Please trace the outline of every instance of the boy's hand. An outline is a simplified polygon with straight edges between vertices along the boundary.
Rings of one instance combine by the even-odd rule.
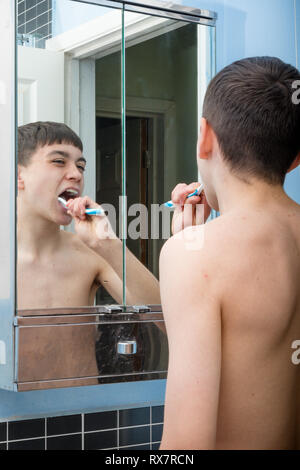
[[[89,208],[102,208],[100,206],[87,196],[83,197],[74,198],[67,201],[68,213],[73,217],[75,224],[75,230],[78,235],[86,244],[92,248],[101,240],[112,239],[116,239],[117,237],[112,228],[108,218],[105,214],[98,216],[92,216],[85,214],[85,210]]]
[[[204,191],[201,192],[200,196],[194,196],[188,199],[187,196],[195,191],[199,186],[199,182],[187,185],[183,183],[177,185],[172,192],[171,199],[175,206],[175,209],[172,222],[172,231],[173,235],[187,227],[194,225],[199,225],[205,223],[211,212],[211,207],[208,205]],[[201,204],[204,209],[199,210]]]

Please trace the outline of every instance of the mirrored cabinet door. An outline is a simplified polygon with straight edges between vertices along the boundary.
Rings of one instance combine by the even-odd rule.
[[[3,156],[0,191],[5,204],[0,247],[1,272],[0,295],[0,387],[21,391],[96,384],[101,383],[162,378],[167,375],[168,347],[159,295],[159,254],[164,243],[171,235],[172,211],[164,205],[177,183],[199,181],[195,154],[202,100],[214,66],[214,14],[158,1],[138,2],[90,0],[38,1],[15,1],[2,0],[0,8],[1,40],[9,47],[1,49],[3,67],[0,76],[1,128]]]
[[[49,2],[43,6],[40,2],[32,2],[32,6],[17,16],[34,19],[25,22],[25,30],[19,23],[18,44],[18,119],[20,144],[18,154],[21,179],[18,195],[18,309],[74,307],[98,304],[122,304],[123,297],[122,274],[122,251],[116,247],[114,259],[117,279],[105,278],[105,267],[109,253],[107,237],[113,232],[118,237],[120,213],[118,207],[122,189],[121,182],[122,157],[121,146],[121,49],[122,29],[121,10],[67,0],[63,2]],[[79,197],[90,197],[90,206],[102,205],[109,217],[90,216],[86,221],[80,219],[80,210],[74,206],[73,221],[63,203]],[[64,240],[69,250],[62,246],[60,252],[57,242],[52,253],[47,250],[47,242],[53,243],[55,231],[60,241]],[[35,296],[26,282],[32,274],[36,277]],[[27,235],[31,240],[31,259],[28,259],[28,245],[22,249]],[[80,244],[74,245],[74,232]],[[39,233],[39,222],[44,224]]]
[[[1,62],[0,75],[0,134],[1,148],[0,159],[1,163],[0,182],[0,196],[3,203],[0,230],[0,388],[12,389],[13,383],[13,367],[14,363],[13,322],[15,307],[15,15],[14,4],[8,0],[2,0],[0,4],[0,40],[1,44],[0,53]]]
[[[93,310],[94,305],[123,304],[123,245],[119,235],[122,212],[118,209],[122,188],[121,75],[122,9],[105,6],[67,0],[63,2],[24,2],[18,2],[18,184],[17,207],[17,301],[15,378],[20,390],[98,384],[99,364],[105,360],[101,352],[106,346],[105,339],[99,332],[98,311]],[[41,316],[44,320],[41,325],[37,322]]]
[[[128,236],[127,245],[130,250],[157,279],[159,278],[159,257],[162,246],[172,234],[171,225],[173,210],[165,206],[163,202],[170,201],[172,191],[177,184],[197,182],[202,178],[198,174],[196,158],[196,149],[203,99],[208,83],[214,72],[213,48],[214,26],[200,24],[203,19],[184,14],[184,10],[179,14],[170,12],[125,6],[126,80],[126,157],[128,216]],[[156,303],[154,289],[152,303]]]

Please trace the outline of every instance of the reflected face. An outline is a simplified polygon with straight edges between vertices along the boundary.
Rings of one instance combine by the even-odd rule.
[[[77,148],[70,144],[53,144],[41,147],[35,151],[27,167],[21,167],[21,175],[23,182],[23,189],[19,191],[19,196],[24,200],[31,211],[36,214],[53,221],[59,225],[67,225],[72,221],[72,217],[68,215],[66,210],[58,200],[59,195],[66,200],[81,196],[84,184],[84,174],[86,163],[81,151]]]

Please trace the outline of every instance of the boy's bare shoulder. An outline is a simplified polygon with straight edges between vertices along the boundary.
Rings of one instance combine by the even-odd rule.
[[[224,248],[231,249],[239,249],[239,245],[234,243],[243,236],[242,221],[236,216],[221,216],[202,225],[188,227],[172,236],[164,245],[160,256],[164,257],[165,253],[182,251],[186,253],[187,257],[192,259],[200,255],[202,259],[209,258],[215,259],[216,255],[221,253],[224,254]]]
[[[92,251],[80,238],[76,233],[70,232],[63,230],[60,231],[61,239],[62,243],[72,247],[86,252],[87,251],[92,252]]]
[[[195,289],[199,289],[199,281],[203,279],[206,286],[215,289],[220,279],[224,279],[222,266],[227,264],[232,258],[236,258],[234,250],[238,250],[237,244],[232,241],[238,238],[237,232],[241,230],[237,219],[234,230],[234,221],[223,217],[219,217],[205,224],[197,226],[191,226],[177,233],[167,240],[162,249],[160,255],[160,272],[166,274],[162,276],[167,281],[171,271],[176,272],[183,285],[194,285]],[[226,252],[226,260],[224,255]]]
[[[101,263],[102,257],[95,252],[82,241],[77,234],[76,234],[62,230],[60,231],[62,246],[65,251],[69,252],[70,255],[75,257],[79,259],[83,259],[87,262],[92,266],[96,266],[97,268],[101,267]]]
[[[205,267],[205,272],[211,274],[216,282],[219,277],[222,281],[233,273],[239,273],[250,268],[251,263],[261,263],[261,257],[275,240],[274,234],[279,227],[274,218],[260,215],[255,212],[246,215],[239,212],[223,215],[202,225],[189,227],[176,234],[167,241],[163,247],[161,254],[161,264],[176,264],[180,258],[184,261],[187,271],[201,266]],[[179,258],[179,254],[184,255]]]

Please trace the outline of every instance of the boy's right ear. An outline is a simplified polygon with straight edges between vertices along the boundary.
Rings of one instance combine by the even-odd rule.
[[[211,135],[211,130],[209,125],[206,119],[202,117],[201,121],[200,132],[198,139],[197,146],[197,158],[202,159],[208,159],[211,153],[213,147]]]
[[[25,187],[25,185],[23,177],[23,167],[19,165],[18,166],[18,180],[17,187],[18,185],[18,190],[23,190]]]
[[[290,167],[287,173],[289,173],[299,166],[300,164],[300,151],[299,153],[294,161]]]

